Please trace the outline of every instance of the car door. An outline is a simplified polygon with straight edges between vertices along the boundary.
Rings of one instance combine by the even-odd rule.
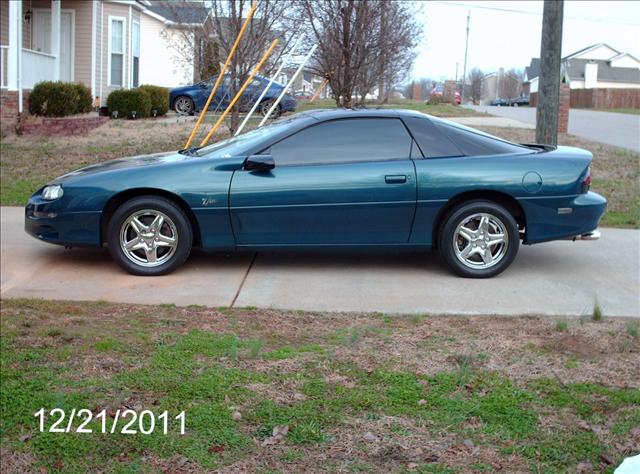
[[[268,172],[239,170],[234,173],[230,189],[230,214],[236,242],[240,246],[317,245],[369,245],[402,244],[408,242],[416,205],[416,190],[415,167],[411,158],[412,139],[399,118],[350,118],[324,122],[310,126],[274,144],[261,153],[273,155],[276,167]]]

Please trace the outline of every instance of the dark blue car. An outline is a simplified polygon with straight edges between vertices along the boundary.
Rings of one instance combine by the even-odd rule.
[[[170,90],[170,107],[180,115],[190,115],[203,109],[217,79],[217,75],[213,77],[190,86],[177,87]],[[269,79],[262,76],[257,75],[246,89],[239,102],[241,111],[248,111],[269,83]],[[224,110],[232,100],[234,95],[231,90],[231,77],[227,74],[220,85],[210,105],[209,110]],[[261,101],[257,110],[262,116],[266,114],[284,88],[281,84],[274,82]],[[275,118],[282,113],[295,111],[297,103],[293,96],[285,94],[274,113]],[[241,82],[233,89],[237,90],[242,86]]]
[[[277,249],[377,248],[384,253],[392,248],[423,250],[437,248],[451,268],[461,276],[481,278],[498,274],[513,262],[521,242],[528,245],[559,239],[595,240],[599,235],[597,228],[606,206],[606,199],[590,191],[592,154],[584,149],[560,146],[514,144],[455,123],[407,110],[325,110],[304,112],[202,148],[121,159],[89,166],[53,180],[34,194],[26,207],[25,226],[28,233],[43,241],[68,246],[101,246],[106,242],[115,260],[126,270],[137,275],[162,275],[182,265],[194,246],[217,251]]]

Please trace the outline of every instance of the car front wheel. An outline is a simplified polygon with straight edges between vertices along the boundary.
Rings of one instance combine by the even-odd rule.
[[[268,111],[270,110],[274,103],[274,101],[272,100],[266,100],[262,102],[261,101],[259,108],[260,113],[263,117],[267,115]],[[281,107],[279,103],[278,105],[273,112],[272,111],[271,117],[276,118],[280,116],[281,112]]]
[[[164,198],[153,196],[142,196],[130,200],[121,205],[114,213],[108,225],[108,245],[113,258],[119,265],[132,274],[146,276],[155,276],[169,273],[184,263],[190,253],[193,241],[193,234],[189,220],[183,211],[171,201]]]
[[[447,217],[441,229],[439,240],[439,249],[442,256],[451,269],[461,276],[475,278],[487,278],[498,274],[505,270],[514,260],[519,248],[519,233],[518,226],[514,218],[504,207],[489,201],[471,201],[455,208]]]
[[[183,115],[189,115],[194,113],[195,108],[193,100],[189,97],[185,96],[181,96],[176,98],[174,102],[174,109],[178,114]]]

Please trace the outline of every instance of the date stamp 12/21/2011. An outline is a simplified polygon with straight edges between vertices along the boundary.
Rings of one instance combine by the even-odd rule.
[[[94,433],[109,434],[122,434],[133,435],[138,434],[149,435],[157,431],[165,435],[174,432],[184,436],[186,421],[186,414],[183,410],[176,417],[171,417],[167,411],[157,414],[149,410],[143,410],[139,412],[130,409],[116,410],[112,412],[105,409],[95,413],[88,409],[74,409],[68,414],[62,408],[55,408],[48,410],[42,408],[34,413],[34,417],[39,418],[39,432],[47,431],[54,433],[68,433],[72,432],[86,434]]]

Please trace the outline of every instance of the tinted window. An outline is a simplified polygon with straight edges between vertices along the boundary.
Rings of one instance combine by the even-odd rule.
[[[432,122],[426,118],[408,117],[404,119],[418,143],[418,145],[425,157],[430,158],[451,157],[464,155],[461,151],[450,139],[434,126]]]
[[[360,118],[362,119],[348,119],[325,122],[305,129],[273,145],[270,150],[277,166],[317,164],[344,162],[377,161],[406,158],[410,157],[411,139],[404,126],[400,120],[396,119]]]
[[[528,150],[524,147],[510,143],[493,136],[458,126],[450,125],[443,122],[436,122],[435,127],[451,139],[464,155],[471,156],[516,153],[521,153]]]

